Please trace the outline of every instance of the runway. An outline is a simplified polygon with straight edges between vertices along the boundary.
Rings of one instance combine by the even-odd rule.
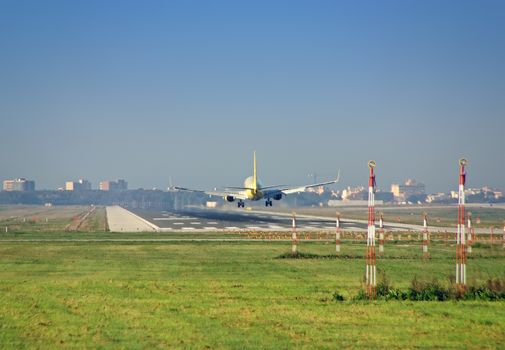
[[[230,209],[215,209],[191,207],[178,211],[128,210],[118,207],[107,207],[107,212],[109,227],[112,232],[144,232],[148,231],[188,233],[195,232],[233,232],[256,231],[292,231],[292,216],[288,213],[269,211]],[[310,215],[297,215],[296,225],[298,231],[335,231],[335,218]],[[340,223],[341,231],[367,232],[367,221],[343,218]],[[386,232],[401,231],[412,231],[419,232],[423,230],[423,226],[401,223],[385,223],[384,228]],[[455,227],[428,227],[429,232],[455,232]],[[475,232],[486,234],[482,229]],[[376,221],[376,230],[378,225]]]
[[[123,208],[119,206],[106,206],[107,219],[108,227],[111,232],[134,232],[139,231],[143,232],[156,231],[159,229],[154,225],[149,222],[135,215],[130,211]]]
[[[255,212],[244,210],[194,209],[193,208],[175,212],[161,211],[132,211],[137,215],[157,226],[160,231],[188,232],[215,231],[243,231],[247,230],[268,231],[286,231],[292,229],[292,220],[290,215],[285,215],[278,213]],[[297,217],[297,230],[308,231],[335,230],[335,220],[328,218],[319,218],[303,217]],[[342,221],[340,227],[344,230],[362,231],[366,230],[366,224],[354,222],[350,222]]]

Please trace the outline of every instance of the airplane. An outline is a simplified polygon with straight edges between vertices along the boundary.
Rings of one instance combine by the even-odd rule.
[[[202,193],[212,196],[222,197],[225,201],[230,202],[237,201],[237,207],[240,208],[240,207],[245,208],[245,200],[254,201],[265,199],[265,206],[273,206],[272,200],[280,200],[285,196],[289,194],[303,192],[309,188],[333,184],[339,182],[340,173],[340,169],[335,180],[313,184],[290,188],[283,188],[285,185],[263,186],[257,176],[256,155],[256,151],[253,154],[253,175],[246,178],[243,187],[225,187],[225,189],[231,191],[208,191],[198,190],[181,187],[173,187],[177,190]]]

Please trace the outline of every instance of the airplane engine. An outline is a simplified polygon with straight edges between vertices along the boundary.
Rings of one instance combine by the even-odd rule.
[[[235,201],[235,197],[230,195],[225,196],[223,197],[225,201],[229,202],[233,202]]]
[[[277,193],[279,194],[275,194],[272,198],[275,200],[279,200],[282,199],[282,193]]]

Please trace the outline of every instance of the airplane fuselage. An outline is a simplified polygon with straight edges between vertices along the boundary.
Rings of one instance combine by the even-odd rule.
[[[260,199],[264,198],[263,193],[261,190],[262,186],[261,181],[257,180],[257,182],[255,185],[254,181],[254,176],[250,176],[244,180],[244,187],[247,188],[244,192],[248,199],[252,201],[260,200]],[[252,189],[256,187],[256,190]]]

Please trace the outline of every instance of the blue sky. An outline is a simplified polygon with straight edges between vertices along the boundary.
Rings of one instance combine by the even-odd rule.
[[[102,179],[126,178],[133,188],[167,187],[170,178],[178,185],[204,188],[239,184],[251,171],[253,149],[258,151],[259,172],[265,184],[301,184],[311,180],[306,175],[313,172],[329,177],[342,168],[342,186],[366,184],[368,159],[377,160],[377,181],[382,188],[411,176],[426,183],[429,191],[449,190],[457,186],[457,159],[463,155],[469,157],[468,185],[505,187],[505,138],[505,1],[43,1],[0,1],[0,179],[23,176],[36,179],[38,188],[58,188],[68,179],[87,178],[96,183]]]

